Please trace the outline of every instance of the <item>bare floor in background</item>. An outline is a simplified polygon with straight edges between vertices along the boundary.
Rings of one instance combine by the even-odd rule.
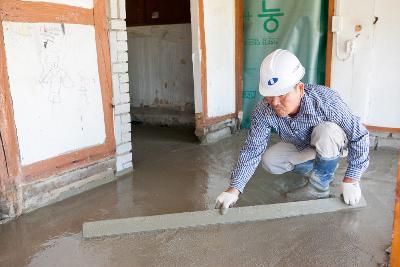
[[[397,151],[388,147],[371,151],[371,164],[363,178],[362,187],[368,207],[358,211],[341,212],[251,223],[206,227],[118,237],[101,240],[84,241],[81,235],[82,223],[86,221],[202,210],[213,208],[216,196],[228,185],[230,173],[247,132],[242,132],[212,145],[199,145],[193,134],[193,129],[186,128],[176,129],[157,127],[134,126],[134,173],[109,184],[22,216],[16,220],[0,226],[0,266],[293,266],[376,266],[386,260],[385,249],[390,246],[396,181]],[[259,167],[238,203],[239,206],[275,203],[287,201],[283,194],[297,184],[299,175],[269,175]],[[345,159],[337,171],[333,188],[336,192],[346,167]]]

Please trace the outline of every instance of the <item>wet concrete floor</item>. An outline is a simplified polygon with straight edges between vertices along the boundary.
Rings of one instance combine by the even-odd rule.
[[[364,176],[362,186],[369,207],[362,210],[309,216],[252,223],[228,225],[169,231],[111,238],[100,240],[84,241],[81,235],[82,223],[86,221],[202,210],[213,208],[215,198],[228,184],[230,171],[236,159],[246,133],[242,132],[230,138],[208,146],[199,145],[192,133],[192,129],[151,128],[142,126],[134,126],[135,173],[117,181],[25,215],[9,223],[0,225],[0,266],[376,266],[386,260],[385,249],[390,245],[392,227],[397,160],[397,151],[389,148],[380,148],[371,152],[371,164]],[[239,202],[239,206],[285,202],[284,193],[297,183],[299,177],[295,175],[268,175],[259,167]],[[337,180],[332,186],[337,189],[346,167],[344,160],[337,172]]]

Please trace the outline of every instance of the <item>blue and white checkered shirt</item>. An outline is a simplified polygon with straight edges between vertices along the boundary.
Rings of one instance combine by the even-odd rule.
[[[366,128],[362,124],[359,117],[355,116],[341,98],[338,93],[332,89],[322,86],[305,84],[305,93],[301,100],[301,105],[300,110],[297,116],[293,118],[289,117],[279,117],[264,99],[261,101],[252,114],[252,123],[246,141],[240,152],[238,160],[231,174],[231,181],[230,186],[242,192],[245,186],[255,171],[267,146],[272,129],[274,129],[283,141],[294,144],[299,152],[310,146],[311,136],[313,128],[320,123],[327,121],[335,123],[343,129],[348,139],[348,167],[345,176],[359,181],[363,173],[367,168],[369,164],[369,134]]]

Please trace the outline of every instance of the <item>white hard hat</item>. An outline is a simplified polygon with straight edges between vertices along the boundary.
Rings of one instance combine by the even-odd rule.
[[[260,68],[260,76],[259,91],[262,96],[278,96],[283,95],[289,92],[293,87],[296,84],[302,79],[305,73],[305,69],[301,64],[298,58],[288,50],[277,49],[268,55],[263,61]]]

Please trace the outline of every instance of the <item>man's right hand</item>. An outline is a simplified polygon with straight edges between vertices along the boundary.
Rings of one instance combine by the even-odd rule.
[[[216,204],[215,207],[216,209],[220,209],[220,212],[222,215],[227,213],[228,209],[234,205],[238,199],[238,196],[240,192],[237,189],[233,188],[229,188],[224,192],[219,195],[216,200]]]

